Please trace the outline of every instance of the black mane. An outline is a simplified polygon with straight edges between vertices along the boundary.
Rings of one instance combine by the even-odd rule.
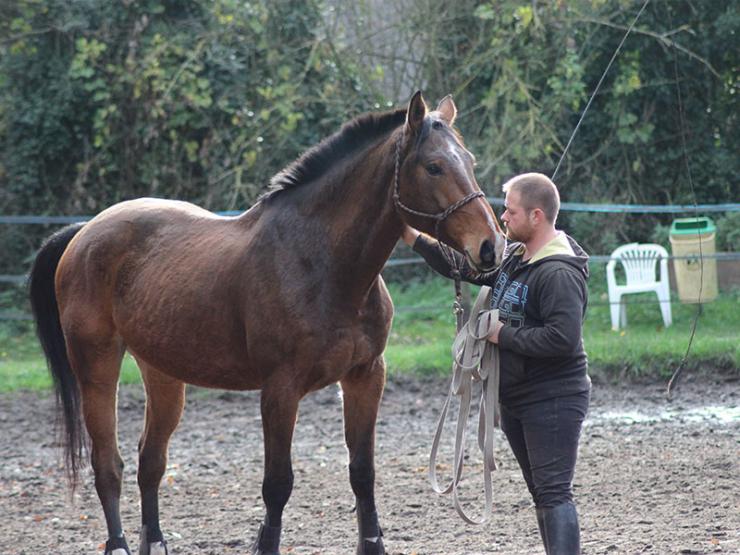
[[[258,200],[270,200],[281,191],[293,188],[316,179],[326,172],[332,164],[382,136],[404,123],[406,116],[406,108],[398,110],[380,113],[370,113],[362,115],[343,125],[339,131],[328,137],[302,154],[299,158],[290,164],[274,176],[270,182],[270,187]]]

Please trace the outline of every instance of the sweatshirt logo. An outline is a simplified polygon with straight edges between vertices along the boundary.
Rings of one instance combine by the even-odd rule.
[[[527,300],[528,286],[518,281],[509,281],[508,274],[501,272],[493,289],[491,303],[491,308],[499,308],[499,320],[509,325],[514,328],[519,328],[524,324],[525,316],[525,309]]]

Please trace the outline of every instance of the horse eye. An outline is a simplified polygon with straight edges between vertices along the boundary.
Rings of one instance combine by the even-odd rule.
[[[430,176],[437,176],[442,175],[443,171],[440,165],[433,163],[429,163],[431,164],[426,165],[426,170]]]
[[[438,130],[443,128],[443,124],[439,121],[434,121],[432,125],[433,129],[434,129]]]

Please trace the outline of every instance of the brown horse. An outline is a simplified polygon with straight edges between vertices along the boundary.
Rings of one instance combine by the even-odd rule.
[[[385,553],[374,498],[374,441],[376,417],[386,377],[383,356],[394,308],[380,274],[406,223],[442,238],[482,270],[499,263],[504,237],[473,176],[473,159],[452,127],[457,109],[449,96],[431,113],[417,92],[406,109],[358,117],[273,177],[271,190],[239,217],[220,217],[188,203],[153,199],[132,200],[112,206],[86,224],[65,228],[50,238],[40,250],[31,273],[30,292],[39,337],[44,348],[64,414],[67,460],[73,485],[81,462],[84,420],[91,444],[91,463],[108,530],[105,554],[129,555],[119,514],[122,468],[117,442],[117,387],[122,357],[127,350],[140,367],[146,392],[145,426],[139,444],[138,480],[143,514],[139,554],[168,553],[159,524],[158,487],[166,466],[168,442],[183,412],[186,384],[237,390],[260,389],[264,445],[264,474],[262,493],[267,512],[252,553],[278,553],[282,512],[292,490],[291,444],[299,402],[307,393],[337,382],[341,383],[350,483],[356,498],[359,538],[357,553],[365,555]]]

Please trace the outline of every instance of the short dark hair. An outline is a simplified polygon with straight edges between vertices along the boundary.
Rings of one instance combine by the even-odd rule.
[[[528,211],[538,208],[542,210],[546,218],[550,223],[554,224],[560,209],[560,199],[558,190],[554,183],[546,176],[540,173],[526,173],[514,177],[506,182],[502,187],[504,192],[515,191],[519,193],[522,205]]]

